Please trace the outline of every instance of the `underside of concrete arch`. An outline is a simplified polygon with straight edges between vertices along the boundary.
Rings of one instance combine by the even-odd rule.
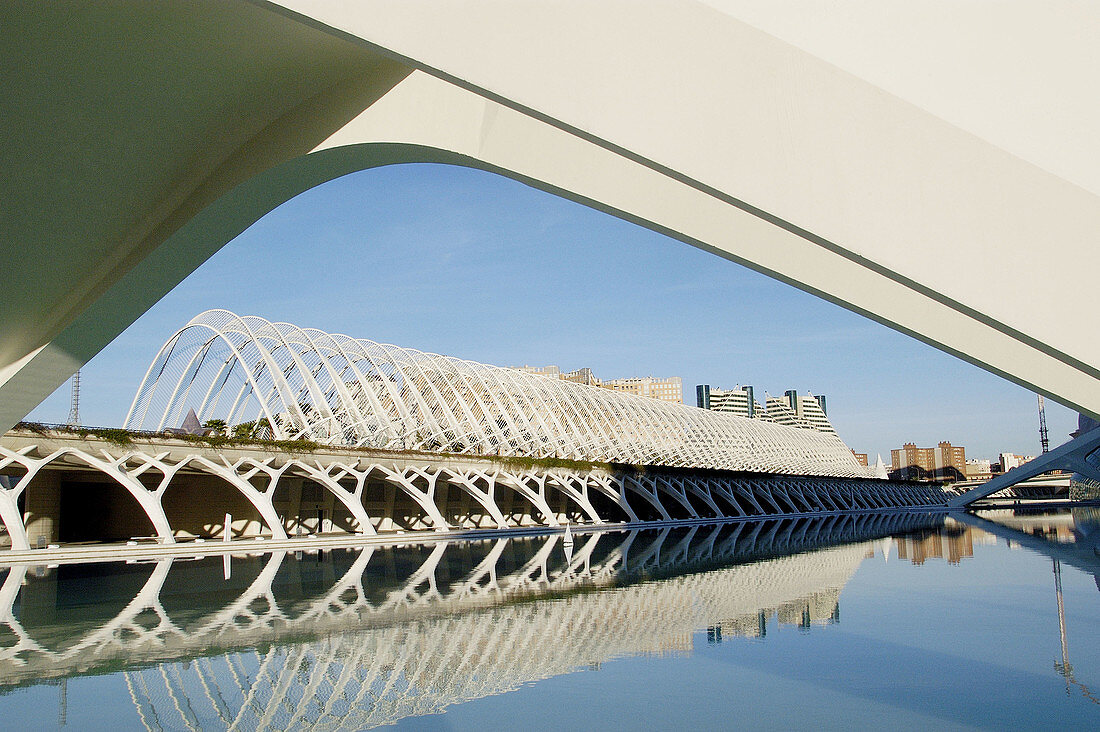
[[[1096,194],[963,130],[863,79],[703,3],[671,2],[637,15],[614,3],[566,3],[505,9],[494,3],[392,5],[239,1],[198,8],[142,3],[93,4],[77,10],[14,4],[4,7],[5,43],[0,58],[12,72],[3,100],[5,118],[15,121],[0,144],[8,173],[0,184],[5,203],[0,356],[0,429],[15,423],[186,275],[263,214],[305,189],[349,172],[393,163],[444,162],[494,171],[623,218],[736,261],[876,320],[1093,416],[1100,416],[1100,342],[1080,336],[1100,326],[1090,297],[1099,259],[1100,203]],[[980,280],[951,273],[982,271]]]

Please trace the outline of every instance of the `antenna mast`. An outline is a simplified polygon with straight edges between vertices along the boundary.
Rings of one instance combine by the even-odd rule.
[[[70,426],[77,426],[80,424],[79,407],[80,383],[80,372],[78,369],[72,378],[71,405],[70,410],[66,424]]]
[[[1042,454],[1049,452],[1049,441],[1045,413],[1045,405],[1044,398],[1041,394],[1036,396],[1038,397],[1038,406],[1039,428]]]

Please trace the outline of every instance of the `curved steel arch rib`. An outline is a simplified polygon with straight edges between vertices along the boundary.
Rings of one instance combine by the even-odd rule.
[[[564,458],[604,463],[649,464],[664,466],[860,478],[865,473],[837,435],[687,407],[528,373],[362,340],[353,342],[364,352],[376,353],[369,370],[337,370],[330,361],[344,362],[347,351],[318,347],[336,339],[314,330],[311,338],[294,340],[304,332],[296,326],[214,310],[199,314],[168,340],[153,362],[137,392],[125,424],[129,429],[163,430],[193,407],[201,420],[220,418],[233,425],[266,417],[277,439],[305,438],[328,444],[385,449],[409,449],[466,454],[493,454],[525,458]],[[517,404],[553,419],[537,422],[513,416],[511,409]],[[512,486],[546,514],[549,510],[526,485]],[[387,394],[396,399],[380,413]],[[599,429],[604,422],[614,423],[610,430]]]

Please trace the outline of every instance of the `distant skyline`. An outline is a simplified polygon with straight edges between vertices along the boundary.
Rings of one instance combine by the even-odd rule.
[[[603,379],[636,376],[681,376],[685,404],[695,405],[695,384],[724,388],[746,383],[777,396],[788,389],[828,395],[829,418],[846,444],[873,457],[911,440],[924,447],[944,439],[966,447],[968,457],[993,458],[1001,451],[1036,455],[1039,450],[1036,398],[1031,392],[846,310],[699,249],[493,174],[442,165],[401,165],[353,174],[308,191],[270,213],[217,253],[82,369],[81,418],[86,425],[120,426],[147,366],[164,341],[199,311],[218,308],[502,366],[554,364],[567,371],[587,366]],[[70,409],[68,382],[27,417],[36,421],[64,422]],[[1076,413],[1047,400],[1052,447],[1065,441],[1076,425]]]

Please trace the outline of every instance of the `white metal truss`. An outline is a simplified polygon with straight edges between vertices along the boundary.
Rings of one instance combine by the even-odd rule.
[[[258,317],[241,317],[224,310],[210,310],[195,317],[160,349],[138,390],[124,425],[129,429],[159,431],[179,425],[190,408],[203,420],[221,419],[232,425],[266,419],[276,439],[308,439],[324,444],[371,448],[577,460],[582,461],[843,477],[867,477],[867,473],[837,435],[790,427],[661,401],[504,368],[269,321]]]

